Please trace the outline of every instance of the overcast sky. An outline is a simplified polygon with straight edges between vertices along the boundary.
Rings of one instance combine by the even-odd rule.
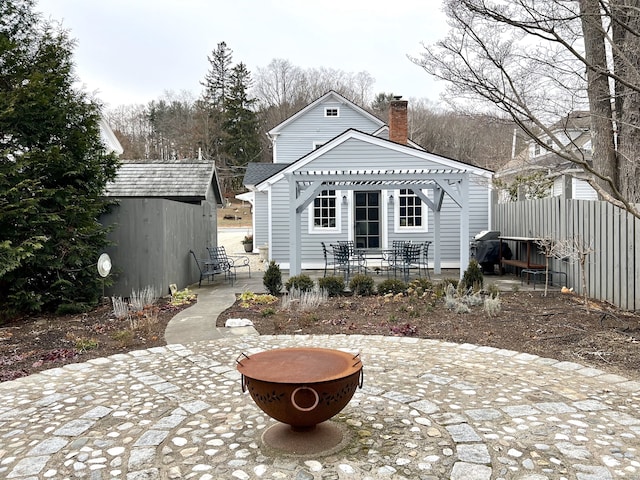
[[[36,9],[47,18],[61,22],[77,42],[74,57],[81,82],[110,108],[123,104],[144,104],[163,95],[165,91],[191,91],[196,97],[203,91],[200,84],[209,68],[208,56],[222,40],[233,52],[233,63],[244,62],[252,73],[275,58],[285,59],[302,68],[329,67],[349,72],[368,71],[375,79],[374,92],[392,92],[408,98],[426,98],[436,103],[444,85],[431,79],[427,73],[408,59],[406,55],[418,56],[423,49],[421,43],[430,44],[444,37],[447,30],[446,19],[437,0],[107,0],[38,0]]]

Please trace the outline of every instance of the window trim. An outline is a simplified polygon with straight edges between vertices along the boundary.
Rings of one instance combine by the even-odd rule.
[[[336,118],[340,117],[340,111],[339,107],[325,107],[324,110],[324,117],[327,118]],[[335,115],[331,114],[330,116],[329,112],[331,111],[331,112],[335,111]]]
[[[311,234],[341,233],[342,231],[341,224],[342,226],[342,191],[329,188],[321,191],[329,190],[334,190],[335,192],[336,208],[335,227],[327,227],[315,226],[315,217],[314,213],[315,203],[315,198],[306,209],[308,218],[308,233]]]
[[[423,232],[428,232],[428,214],[429,208],[418,196],[411,192],[419,201],[421,206],[421,211],[422,225],[417,227],[415,226],[400,226],[400,189],[393,190],[393,191],[394,232],[394,233]],[[401,189],[404,190],[411,190],[409,189]]]

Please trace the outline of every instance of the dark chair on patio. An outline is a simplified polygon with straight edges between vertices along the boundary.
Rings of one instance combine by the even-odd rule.
[[[350,265],[349,251],[347,245],[336,245],[332,244],[333,254],[334,264],[333,262],[334,276],[336,273],[343,272],[345,279],[348,280],[350,273]]]
[[[421,270],[422,270],[426,273],[426,277],[430,279],[429,268],[428,256],[430,244],[433,242],[429,241],[425,241],[420,244],[421,246],[421,251],[420,258],[419,262]],[[420,276],[422,276],[421,274],[420,272]]]
[[[207,247],[209,254],[211,264],[227,265],[228,267],[229,276],[236,277],[237,269],[247,267],[250,279],[251,276],[250,265],[250,259],[246,256],[239,256],[235,255],[231,256],[227,255],[224,245],[217,247]]]
[[[217,262],[213,262],[209,259],[198,259],[194,251],[190,249],[190,253],[194,259],[200,274],[199,282],[199,286],[201,286],[202,281],[205,277],[209,283],[213,277],[218,274],[225,274],[225,278],[228,278],[229,269],[229,265],[224,263]]]
[[[366,272],[366,257],[363,252],[356,249],[354,241],[348,240],[350,241],[338,241],[338,245],[342,246],[347,249],[348,254],[349,258],[349,271],[355,271],[359,272],[357,273]]]
[[[326,246],[325,242],[320,242],[323,250],[323,254],[325,263],[324,268],[324,275],[322,276],[326,277],[328,268],[332,268],[333,269],[335,264],[335,260],[332,254],[332,252],[329,252]],[[335,269],[334,272],[335,274]]]
[[[417,269],[420,277],[420,259],[422,246],[420,244],[408,243],[401,244],[399,243],[395,245],[389,258],[390,267],[394,272],[394,276],[397,276],[398,271],[402,272],[404,281],[408,282],[411,269]]]

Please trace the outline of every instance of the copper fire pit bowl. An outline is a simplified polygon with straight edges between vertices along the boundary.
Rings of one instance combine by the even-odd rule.
[[[308,430],[332,417],[343,409],[351,399],[358,385],[362,389],[363,371],[359,354],[355,355],[337,350],[318,348],[286,348],[267,351],[249,356],[243,354],[236,360],[238,364],[237,369],[242,375],[242,391],[248,389],[255,403],[270,417],[289,425],[295,430]]]

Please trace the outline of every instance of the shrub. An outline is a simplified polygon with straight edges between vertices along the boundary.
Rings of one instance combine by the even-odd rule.
[[[286,281],[285,287],[288,292],[295,289],[301,292],[308,292],[312,291],[314,286],[314,282],[307,274],[301,274],[296,276],[291,277]]]
[[[418,278],[410,282],[407,288],[407,292],[409,296],[422,297],[428,292],[433,290],[433,285],[431,281],[425,278]]]
[[[499,295],[495,295],[487,298],[484,301],[484,311],[491,317],[500,313],[501,309],[501,301]]]
[[[115,317],[120,320],[127,318],[129,313],[128,306],[125,300],[122,299],[122,297],[112,297],[112,302],[113,312]]]
[[[383,295],[391,293],[392,294],[396,294],[403,293],[407,289],[407,285],[404,281],[396,279],[388,279],[383,281],[378,285],[377,290],[379,294]]]
[[[283,286],[282,281],[282,275],[279,267],[274,260],[271,260],[267,269],[264,274],[263,279],[263,284],[269,293],[274,296],[279,294]]]
[[[132,310],[137,311],[141,311],[147,306],[153,305],[158,297],[154,287],[148,286],[139,291],[132,291],[129,303]]]
[[[197,295],[189,291],[187,287],[183,290],[174,292],[171,296],[171,300],[170,304],[174,306],[179,306],[191,303],[197,299]]]
[[[337,296],[341,295],[345,289],[345,285],[344,278],[340,276],[328,276],[328,277],[319,278],[318,282],[320,289],[325,290],[330,297]]]
[[[350,290],[356,295],[367,296],[373,295],[375,291],[375,284],[373,278],[363,274],[356,274],[351,280],[349,285]]]
[[[75,347],[80,353],[98,348],[99,344],[98,341],[92,338],[78,337],[80,338],[75,339]]]
[[[487,287],[487,292],[490,298],[496,298],[499,294],[499,289],[497,285],[493,283]]]
[[[134,336],[132,330],[118,330],[110,336],[122,346],[120,347],[126,347],[132,344],[134,340]]]
[[[433,289],[433,284],[430,279],[424,278],[418,278],[413,280],[412,280],[409,285],[411,287],[415,289],[421,289],[424,291]]]
[[[314,310],[327,301],[328,295],[326,290],[315,288],[311,291],[305,292],[300,291],[295,288],[292,289],[287,295],[283,296],[281,303],[282,309],[288,310],[292,310],[297,307],[298,310],[303,311]]]
[[[450,278],[444,278],[441,284],[444,290],[445,289],[447,285],[451,285],[455,288],[453,289],[457,289],[459,282],[459,280],[458,279]]]
[[[461,286],[465,288],[471,288],[475,291],[478,291],[482,289],[483,281],[483,275],[479,264],[476,259],[471,259],[468,266],[463,275]]]

